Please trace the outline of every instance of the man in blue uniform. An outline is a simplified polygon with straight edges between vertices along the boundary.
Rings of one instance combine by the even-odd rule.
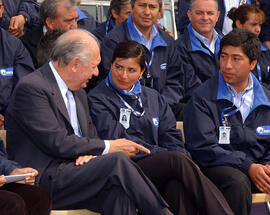
[[[250,4],[256,4],[256,0],[236,0],[232,1],[224,0],[214,0],[218,3],[220,14],[220,16],[218,21],[216,25],[216,30],[221,34],[226,34],[232,29],[231,25],[232,23],[231,22],[226,15],[231,8],[233,7],[237,7],[241,4],[247,3]],[[187,12],[191,7],[194,1],[192,0],[178,0],[178,28],[181,34],[182,33],[183,33],[185,29],[189,22],[188,15],[187,17]]]
[[[34,27],[38,25],[39,25],[39,7],[36,0],[4,0],[2,1],[1,2],[1,7],[5,7],[5,11],[3,12],[2,19],[0,23],[0,26],[6,30],[11,34],[17,37],[19,37],[23,35],[26,30],[29,30]]]
[[[216,0],[193,0],[192,7],[188,11],[188,15],[190,22],[184,32],[175,43],[179,52],[185,57],[187,63],[191,64],[194,69],[195,73],[202,83],[216,74],[219,67],[218,62],[217,56],[219,51],[219,46],[221,38],[221,35],[218,34],[214,28],[218,20],[220,12],[218,10],[218,4]]]
[[[3,116],[7,107],[12,93],[18,81],[24,76],[32,72],[34,68],[31,58],[28,52],[25,48],[20,40],[15,37],[11,35],[2,28],[0,28],[0,87],[0,127],[3,126],[3,122],[4,120]],[[2,15],[4,11],[4,7],[0,7],[0,20],[2,20]],[[0,0],[0,5],[3,2]]]
[[[36,57],[38,44],[42,36],[48,31],[53,30],[59,28],[64,30],[68,30],[77,28],[78,27],[86,29],[84,30],[95,29],[96,23],[91,20],[90,22],[86,22],[89,18],[81,11],[77,8],[77,4],[78,4],[77,0],[44,0],[41,5],[40,10],[40,16],[41,24],[30,32],[26,33],[22,38],[23,43],[30,53],[35,67],[36,69],[38,65]],[[93,28],[89,25],[91,24],[95,25]],[[82,25],[78,25],[81,21]]]
[[[174,45],[174,40],[164,31],[157,28],[154,24],[160,16],[160,10],[162,7],[162,0],[132,0],[132,15],[124,22],[120,24],[107,34],[104,39],[101,46],[102,56],[100,79],[104,79],[107,75],[110,69],[110,63],[114,49],[119,42],[130,40],[134,40],[143,45],[146,53],[146,70],[142,78],[142,85],[153,88],[159,92],[170,105],[173,109],[177,107],[180,100],[182,100],[191,92],[194,87],[198,86],[199,80],[195,79],[194,80],[192,68],[188,65],[182,63],[183,59],[177,51]]]
[[[251,206],[251,202],[252,198],[251,193],[260,191],[266,193],[270,193],[270,155],[269,151],[270,133],[270,92],[260,84],[256,77],[250,71],[255,67],[260,54],[260,42],[256,35],[243,29],[235,29],[221,39],[219,56],[220,68],[220,72],[214,77],[207,81],[195,91],[192,97],[186,106],[184,113],[184,126],[187,150],[189,150],[193,158],[201,167],[206,176],[210,178],[223,193],[233,211],[236,215],[241,214],[249,214]]]

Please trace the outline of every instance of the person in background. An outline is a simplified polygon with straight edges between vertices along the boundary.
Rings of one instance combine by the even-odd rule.
[[[217,72],[219,67],[218,58],[219,47],[222,36],[215,31],[215,26],[218,20],[220,13],[218,10],[218,4],[216,0],[191,0],[191,7],[187,12],[190,22],[184,32],[175,42],[175,44],[179,52],[181,53],[187,64],[190,64],[193,68],[197,77],[199,78],[202,83],[214,76]]]
[[[2,18],[0,22],[0,26],[14,36],[19,37],[23,36],[27,31],[31,31],[34,28],[40,24],[39,17],[39,6],[37,2],[37,0],[3,0],[0,6],[5,8],[5,9],[3,13]]]
[[[265,17],[264,12],[254,5],[245,4],[243,5],[242,5],[237,8],[232,8],[229,13],[228,15],[233,21],[232,27],[235,28],[246,29],[253,33],[254,33],[258,38],[261,32],[261,26],[265,21]],[[265,85],[266,88],[270,89],[270,51],[266,46],[261,43],[261,54],[256,66],[252,71],[254,75],[258,78],[259,82]]]
[[[239,5],[247,3],[248,4],[252,4],[256,5],[256,0],[215,0],[217,1],[220,14],[218,21],[215,27],[216,31],[220,34],[224,35],[231,31],[232,29],[231,24],[232,26],[232,22],[227,16],[227,15],[229,11],[232,7],[238,7]],[[191,8],[192,8],[192,0],[178,0],[178,22],[177,20],[178,25],[178,29],[180,32],[182,34],[189,23],[189,20],[187,15],[187,11]]]
[[[132,158],[140,167],[146,175],[154,184],[158,189],[166,201],[170,206],[170,210],[176,215],[186,214],[190,215],[205,214],[233,214],[219,190],[204,176],[190,158],[188,153],[185,149],[181,140],[181,131],[176,129],[176,121],[171,109],[157,91],[140,85],[139,80],[145,70],[145,57],[143,47],[135,41],[120,42],[116,47],[112,59],[111,66],[111,70],[107,78],[88,94],[89,109],[99,136],[105,139],[112,139],[125,138],[133,141],[149,149],[152,153],[148,156],[141,153]]]
[[[7,31],[0,27],[0,87],[0,129],[4,129],[4,118],[5,112],[14,89],[19,80],[26,75],[34,71],[34,67],[29,53],[23,45],[21,40],[8,33]],[[0,6],[0,21],[4,18],[2,16],[5,10],[4,6]],[[4,3],[0,0],[0,5]]]
[[[270,128],[270,92],[263,86],[251,72],[256,65],[261,53],[260,42],[257,36],[245,29],[235,29],[223,37],[220,44],[219,62],[220,64],[220,72],[196,89],[184,110],[184,119],[183,123],[184,127],[186,146],[193,159],[200,167],[202,171],[222,192],[235,215],[249,215],[252,203],[252,192],[261,192],[270,194]],[[225,131],[226,135],[221,136]]]
[[[106,34],[107,35],[109,31],[111,31],[114,27],[119,25],[120,23],[124,21],[128,18],[132,11],[131,2],[131,0],[111,0],[110,5],[108,12],[108,16],[107,14],[108,19],[107,21],[103,23],[92,32],[99,40],[100,44],[101,43]]]
[[[7,154],[4,145],[3,141],[0,137],[0,214],[7,215],[49,215],[51,207],[51,201],[49,196],[46,192],[39,188],[35,186],[33,186],[35,182],[35,178],[38,174],[38,171],[32,168],[21,168],[19,164],[13,161],[7,159]],[[32,176],[27,176],[24,180],[17,183],[6,183],[6,180],[4,176],[22,174],[26,174],[31,172]]]
[[[41,24],[30,32],[27,33],[21,38],[23,43],[30,53],[34,64],[35,68],[38,68],[37,57],[37,47],[42,36],[48,31],[56,29],[68,30],[77,28],[78,27],[82,28],[86,30],[93,29],[87,25],[93,23],[95,28],[96,24],[92,18],[89,23],[89,18],[81,13],[77,6],[79,0],[45,0],[41,3],[40,12],[40,16]],[[81,23],[81,27],[79,24],[77,23]]]

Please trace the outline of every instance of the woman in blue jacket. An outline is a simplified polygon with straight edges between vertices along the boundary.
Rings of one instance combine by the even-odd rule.
[[[111,65],[111,70],[107,78],[88,94],[91,115],[96,126],[99,136],[105,139],[126,138],[144,146],[151,151],[151,156],[146,156],[140,153],[131,158],[137,163],[158,189],[170,206],[171,211],[175,214],[233,214],[221,194],[213,184],[203,175],[199,169],[190,158],[182,143],[180,131],[175,128],[176,122],[173,114],[169,106],[156,90],[141,86],[139,80],[145,69],[145,61],[144,50],[140,44],[134,41],[120,42],[114,52]]]
[[[258,38],[261,32],[261,26],[265,21],[265,16],[264,12],[254,5],[248,4],[244,4],[236,8],[232,8],[229,13],[228,15],[233,21],[232,27],[235,28],[246,29],[251,32],[255,34]],[[261,83],[267,88],[270,89],[270,51],[266,46],[261,43],[261,54],[257,64],[253,71],[252,71],[259,81]]]
[[[131,0],[112,0],[110,4],[110,7],[108,13],[108,20],[105,22],[104,22],[92,32],[99,40],[101,42],[107,33],[113,29],[116,26],[127,19],[131,13],[132,9],[131,4]]]

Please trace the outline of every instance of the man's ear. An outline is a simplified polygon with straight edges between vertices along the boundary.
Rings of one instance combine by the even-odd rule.
[[[80,57],[75,57],[70,61],[69,65],[73,73],[74,72],[75,73],[79,71],[79,69],[78,69],[81,62],[79,58]]]
[[[46,30],[53,30],[54,28],[54,19],[52,19],[48,17],[47,19],[46,17],[45,24],[48,29]]]
[[[258,61],[257,60],[253,60],[250,64],[250,71],[254,69],[257,64]]]
[[[117,19],[119,16],[115,10],[116,9],[112,9],[111,12],[112,15],[114,19]]]
[[[187,15],[189,19],[190,22],[191,20],[191,11],[189,9],[187,12]]]
[[[242,28],[242,25],[240,21],[238,19],[237,21],[236,19],[235,24],[237,28]]]

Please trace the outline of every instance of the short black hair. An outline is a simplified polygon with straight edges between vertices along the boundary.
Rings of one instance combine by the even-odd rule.
[[[238,28],[234,29],[226,35],[221,39],[220,45],[219,58],[221,53],[224,46],[228,46],[241,47],[244,53],[248,56],[250,63],[255,60],[258,60],[261,54],[261,49],[260,42],[256,35],[252,33],[245,29],[236,29]]]
[[[112,65],[116,58],[128,59],[129,58],[137,58],[138,60],[138,62],[142,70],[145,69],[146,65],[145,64],[146,59],[145,58],[145,52],[143,47],[142,46],[142,45],[135,41],[131,40],[129,41],[120,42],[116,47],[114,51],[111,63],[112,63]]]

